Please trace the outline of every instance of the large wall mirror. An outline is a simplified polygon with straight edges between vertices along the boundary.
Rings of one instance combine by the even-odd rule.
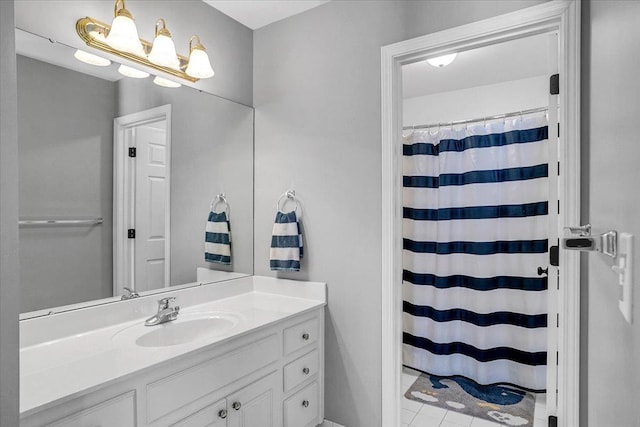
[[[18,70],[20,261],[22,318],[98,303],[119,302],[125,286],[139,293],[160,292],[171,286],[199,284],[253,274],[253,108],[188,87],[168,88],[154,85],[151,78],[130,78],[118,73],[118,63],[100,67],[86,64],[74,58],[75,49],[16,28],[16,45]],[[216,212],[226,211],[231,229],[230,264],[205,261],[205,230],[212,203]]]

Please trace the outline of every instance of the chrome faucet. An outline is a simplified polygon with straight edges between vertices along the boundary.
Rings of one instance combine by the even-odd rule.
[[[145,323],[146,326],[153,326],[176,320],[179,313],[180,306],[170,307],[170,303],[177,299],[174,297],[166,297],[158,301],[158,312],[146,320]]]
[[[121,300],[126,300],[139,297],[140,296],[136,291],[131,289],[127,287],[123,287],[123,289],[125,293],[121,296]]]

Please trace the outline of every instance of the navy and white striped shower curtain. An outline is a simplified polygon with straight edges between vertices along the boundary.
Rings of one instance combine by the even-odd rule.
[[[547,333],[547,279],[537,275],[537,267],[547,265],[548,158],[546,141],[548,130],[546,116],[537,116],[470,124],[466,128],[416,131],[404,140],[403,154],[403,362],[406,366],[439,376],[464,376],[482,384],[505,383],[539,391],[545,390]]]

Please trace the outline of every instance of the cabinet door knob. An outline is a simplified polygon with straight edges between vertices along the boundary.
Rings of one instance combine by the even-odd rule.
[[[222,409],[218,412],[218,416],[222,419],[225,419],[227,417],[227,413],[226,409]]]
[[[302,406],[306,408],[307,407],[308,407],[310,403],[309,402],[308,400],[303,400],[302,405]]]
[[[308,333],[303,333],[302,335],[302,339],[306,341],[307,339],[308,341],[310,337]]]
[[[242,406],[240,402],[236,401],[237,402],[233,402],[232,407],[235,410],[239,410],[241,407]]]
[[[308,375],[310,371],[308,367],[304,367],[302,371],[305,375]]]

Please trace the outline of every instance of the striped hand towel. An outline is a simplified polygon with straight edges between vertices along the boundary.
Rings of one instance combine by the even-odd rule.
[[[211,211],[206,225],[205,242],[205,261],[228,265],[231,265],[231,242],[230,223],[225,212],[218,213]]]
[[[270,270],[293,271],[300,271],[300,260],[303,256],[303,242],[301,230],[295,211],[285,213],[277,211],[273,229],[270,253]]]

